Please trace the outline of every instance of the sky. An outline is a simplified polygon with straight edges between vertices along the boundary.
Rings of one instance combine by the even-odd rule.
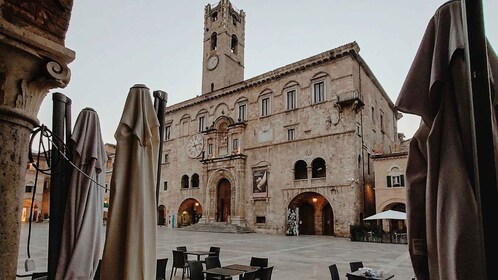
[[[61,92],[72,100],[72,126],[82,108],[90,107],[96,110],[99,115],[104,142],[115,144],[114,134],[118,125],[130,87],[138,83],[145,84],[151,91],[164,89],[168,94],[168,106],[200,95],[201,89],[204,16],[204,6],[209,3],[215,5],[217,1],[188,0],[184,1],[146,0],[86,0],[74,2],[70,23],[65,42],[66,47],[76,52],[76,59],[68,65],[72,73],[71,80],[66,88],[51,90],[43,102],[38,115],[40,122],[52,128],[52,92]],[[245,39],[245,80],[250,78],[351,42],[356,41],[360,48],[359,52],[391,99],[395,103],[429,21],[438,7],[446,2],[442,0],[321,0],[231,0],[232,5],[246,13]],[[496,51],[498,43],[498,1],[483,0],[486,36]],[[403,118],[398,121],[398,132],[404,133],[406,138],[411,138],[419,126],[420,117],[403,113]]]

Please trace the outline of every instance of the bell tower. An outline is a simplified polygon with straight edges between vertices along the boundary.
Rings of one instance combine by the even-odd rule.
[[[243,10],[238,10],[231,4],[229,0],[221,0],[217,5],[213,7],[209,4],[205,6],[203,49],[202,95],[240,82],[244,81],[244,52],[245,30],[245,14]]]

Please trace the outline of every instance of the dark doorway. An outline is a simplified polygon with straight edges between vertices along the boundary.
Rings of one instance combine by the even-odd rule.
[[[165,218],[166,214],[166,210],[164,205],[160,205],[158,208],[157,219],[157,224],[160,225],[165,225],[166,220]]]
[[[300,205],[299,210],[299,230],[300,234],[305,235],[314,235],[315,233],[315,226],[314,228],[315,223],[314,218],[315,214],[315,210],[312,204],[304,203]]]
[[[231,186],[230,182],[226,179],[223,179],[219,182],[218,187],[217,210],[217,221],[222,222],[228,222],[228,216],[230,215],[231,201]]]
[[[330,204],[326,203],[323,208],[322,211],[322,224],[323,228],[322,231],[323,235],[334,235],[334,225],[333,220],[334,222],[333,216],[333,212]]]

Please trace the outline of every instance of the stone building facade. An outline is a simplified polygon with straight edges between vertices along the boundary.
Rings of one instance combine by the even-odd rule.
[[[372,154],[385,152],[398,141],[397,122],[398,114],[392,102],[359,53],[359,45],[353,42],[245,80],[243,76],[244,64],[245,13],[233,7],[228,0],[223,0],[214,6],[207,5],[205,10],[202,95],[167,107],[165,118],[165,140],[163,144],[162,185],[159,195],[158,223],[176,227],[196,223],[227,223],[245,226],[259,232],[285,234],[288,230],[288,214],[295,213],[299,216],[297,230],[302,234],[317,234],[343,236],[349,236],[349,225],[360,221],[363,216],[375,213],[375,197],[367,194],[374,192],[374,170],[370,159]]]

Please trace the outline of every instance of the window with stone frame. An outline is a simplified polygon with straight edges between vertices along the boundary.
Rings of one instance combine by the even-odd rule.
[[[245,102],[243,103],[239,103],[238,106],[238,121],[241,122],[246,121],[247,119],[247,103]]]
[[[270,98],[268,95],[267,97],[263,97],[261,100],[261,115],[262,117],[270,115]]]
[[[401,169],[397,167],[392,167],[387,176],[387,186],[388,188],[393,187],[404,187],[405,185],[404,179],[404,175]]]
[[[189,176],[187,175],[183,175],[181,181],[181,188],[189,188]]]
[[[198,121],[198,132],[203,132],[205,130],[206,126],[206,117],[204,116],[199,116]]]
[[[325,101],[325,83],[322,79],[322,81],[314,82],[313,85],[313,104],[321,103]]]
[[[306,179],[308,178],[307,173],[307,163],[303,160],[298,160],[294,165],[294,179],[297,180]]]
[[[297,108],[297,92],[295,89],[291,89],[286,92],[286,109],[288,110],[292,110]]]
[[[311,166],[312,164],[312,178],[325,178],[326,176],[326,167],[325,160],[322,158],[316,158],[312,161]]]
[[[295,130],[294,128],[290,128],[288,129],[287,130],[287,140],[290,141],[295,140]]]
[[[164,140],[170,140],[171,138],[171,124],[166,124],[164,128]]]

